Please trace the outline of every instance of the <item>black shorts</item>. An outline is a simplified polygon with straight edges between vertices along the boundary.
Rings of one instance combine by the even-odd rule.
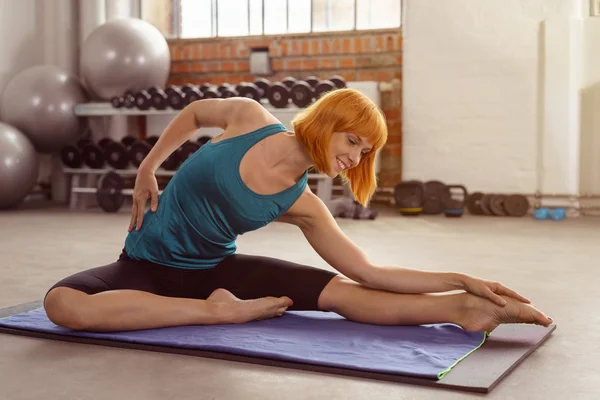
[[[267,257],[238,254],[230,255],[213,268],[192,270],[165,266],[150,262],[131,259],[124,251],[116,262],[76,273],[56,283],[49,291],[57,287],[67,287],[82,291],[90,295],[105,291],[127,289],[144,291],[163,296],[184,298],[207,299],[214,290],[221,288],[227,289],[237,297],[244,300],[271,296],[289,296],[295,303],[288,310],[318,310],[318,299],[323,289],[337,273],[313,267]]]

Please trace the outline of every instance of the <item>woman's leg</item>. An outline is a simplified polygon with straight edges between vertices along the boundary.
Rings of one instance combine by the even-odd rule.
[[[545,315],[530,305],[505,297],[508,303],[505,307],[500,307],[485,299],[467,293],[451,294],[401,294],[371,289],[343,277],[336,277],[325,287],[320,296],[318,302],[320,310],[335,312],[350,320],[358,322],[383,325],[415,325],[437,323],[454,323],[470,331],[477,331],[484,330],[491,333],[500,323],[527,323],[548,326],[550,322]]]
[[[189,281],[190,275],[199,276],[205,271],[183,271],[150,263],[131,260],[122,257],[118,262],[80,272],[60,281],[49,290],[44,301],[44,306],[49,319],[58,325],[74,330],[97,331],[120,331],[155,328],[180,325],[203,324],[239,323],[281,315],[291,303],[290,299],[269,297],[244,301],[237,299],[229,292],[222,290],[212,290],[203,298],[186,297],[183,282]]]

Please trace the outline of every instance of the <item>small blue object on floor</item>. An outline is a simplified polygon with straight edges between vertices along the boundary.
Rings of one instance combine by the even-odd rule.
[[[292,311],[285,313],[282,317],[242,324],[175,327],[114,333],[93,333],[75,332],[57,326],[49,320],[43,308],[33,310],[0,319],[0,326],[9,328],[61,335],[109,340],[141,344],[228,353],[239,355],[380,373],[393,374],[437,380],[442,378],[459,362],[482,345],[488,336],[485,332],[468,332],[453,324],[444,324],[413,326],[384,326],[364,324],[348,321],[334,312]]]

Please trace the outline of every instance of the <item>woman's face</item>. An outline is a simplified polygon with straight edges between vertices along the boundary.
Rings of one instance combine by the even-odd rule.
[[[343,171],[357,166],[360,162],[362,157],[367,153],[372,150],[372,144],[368,143],[364,138],[349,132],[334,132],[331,139],[329,151],[330,157],[329,163],[330,171],[329,176],[334,177],[341,173]]]

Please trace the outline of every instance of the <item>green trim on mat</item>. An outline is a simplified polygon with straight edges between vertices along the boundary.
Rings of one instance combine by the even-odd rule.
[[[484,332],[484,336],[480,344],[466,354],[445,370],[439,373],[438,374],[438,380],[441,380],[446,374],[450,372],[452,368],[456,366],[456,365],[482,346],[485,342],[489,334],[488,332]]]

